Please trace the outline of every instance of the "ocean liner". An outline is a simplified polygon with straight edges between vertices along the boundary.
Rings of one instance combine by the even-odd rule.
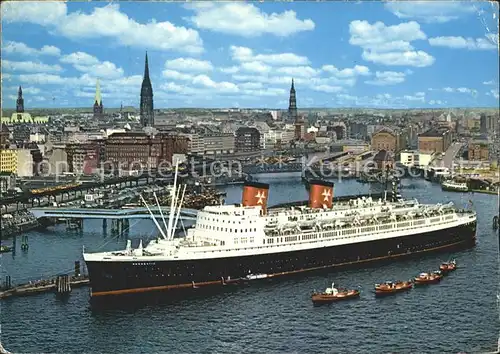
[[[416,200],[405,200],[398,194],[376,200],[369,197],[357,198],[333,203],[334,184],[319,180],[309,181],[309,200],[307,205],[273,209],[267,207],[270,185],[256,182],[246,182],[243,188],[242,204],[209,206],[198,212],[195,224],[181,237],[174,237],[185,192],[177,183],[177,171],[173,183],[170,213],[168,220],[156,220],[150,208],[144,201],[159,232],[159,236],[144,247],[141,240],[138,248],[133,249],[129,240],[125,250],[111,252],[87,253],[83,254],[89,273],[92,297],[164,290],[185,289],[225,285],[236,282],[278,277],[340,266],[361,265],[371,261],[395,259],[426,252],[462,249],[475,246],[476,214],[473,210],[458,210],[451,204],[421,204]]]

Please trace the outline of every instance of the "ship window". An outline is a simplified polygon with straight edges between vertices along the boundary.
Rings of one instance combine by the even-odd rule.
[[[232,229],[230,229],[231,234],[232,233]]]
[[[245,231],[246,232],[248,232],[246,228]]]

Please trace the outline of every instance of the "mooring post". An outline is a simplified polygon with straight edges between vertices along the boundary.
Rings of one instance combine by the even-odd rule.
[[[67,294],[71,292],[71,285],[70,276],[66,274],[62,275],[59,275],[56,279],[56,290],[58,294]]]
[[[79,277],[81,275],[80,268],[80,261],[76,260],[78,261],[75,261],[75,270],[74,275],[75,277]]]
[[[21,241],[22,242],[21,246],[21,250],[26,251],[27,251],[29,247],[28,242],[28,237],[27,235],[23,235]]]
[[[6,290],[10,289],[11,287],[11,279],[10,275],[7,275],[5,279],[5,283],[4,286]]]

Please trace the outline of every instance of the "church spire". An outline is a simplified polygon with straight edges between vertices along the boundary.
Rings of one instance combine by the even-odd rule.
[[[296,119],[297,121],[297,113],[296,98],[296,94],[294,86],[294,81],[292,78],[292,83],[290,91],[289,104],[289,110],[288,108],[289,113],[289,117],[295,121]]]
[[[146,77],[149,81],[149,72],[148,59],[147,50],[146,52],[145,58],[145,62],[144,79],[146,79]]]
[[[101,94],[100,89],[100,84],[99,79],[97,79],[96,84],[95,103],[94,101],[93,112],[94,118],[101,118],[103,115],[103,107]]]
[[[102,104],[102,101],[100,89],[100,83],[98,78],[96,84],[95,102],[96,103],[100,105]]]
[[[145,60],[145,64],[144,75],[141,88],[140,99],[140,120],[143,127],[150,126],[154,125],[153,97],[153,91],[149,75],[149,69],[147,51],[146,53]]]
[[[22,90],[21,86],[19,86],[18,95],[18,97],[16,101],[16,112],[19,113],[23,113],[24,111],[24,100],[22,94]]]

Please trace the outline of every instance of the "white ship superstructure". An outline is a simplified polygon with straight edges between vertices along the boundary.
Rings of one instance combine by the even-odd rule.
[[[177,225],[185,189],[181,193],[174,182],[171,210],[168,221],[158,222],[148,207],[160,236],[145,247],[140,243],[138,248],[132,249],[129,242],[125,250],[113,252],[85,253],[84,258],[88,266],[94,294],[103,295],[141,291],[137,289],[166,289],[188,287],[194,284],[209,285],[239,278],[255,278],[288,274],[345,264],[351,264],[390,257],[398,257],[415,253],[475,244],[476,213],[471,210],[458,210],[451,204],[420,204],[417,200],[357,198],[346,202],[333,204],[333,184],[322,181],[311,181],[309,205],[267,210],[269,185],[260,183],[246,182],[241,205],[207,206],[198,213],[196,223],[181,237],[173,237]]]

